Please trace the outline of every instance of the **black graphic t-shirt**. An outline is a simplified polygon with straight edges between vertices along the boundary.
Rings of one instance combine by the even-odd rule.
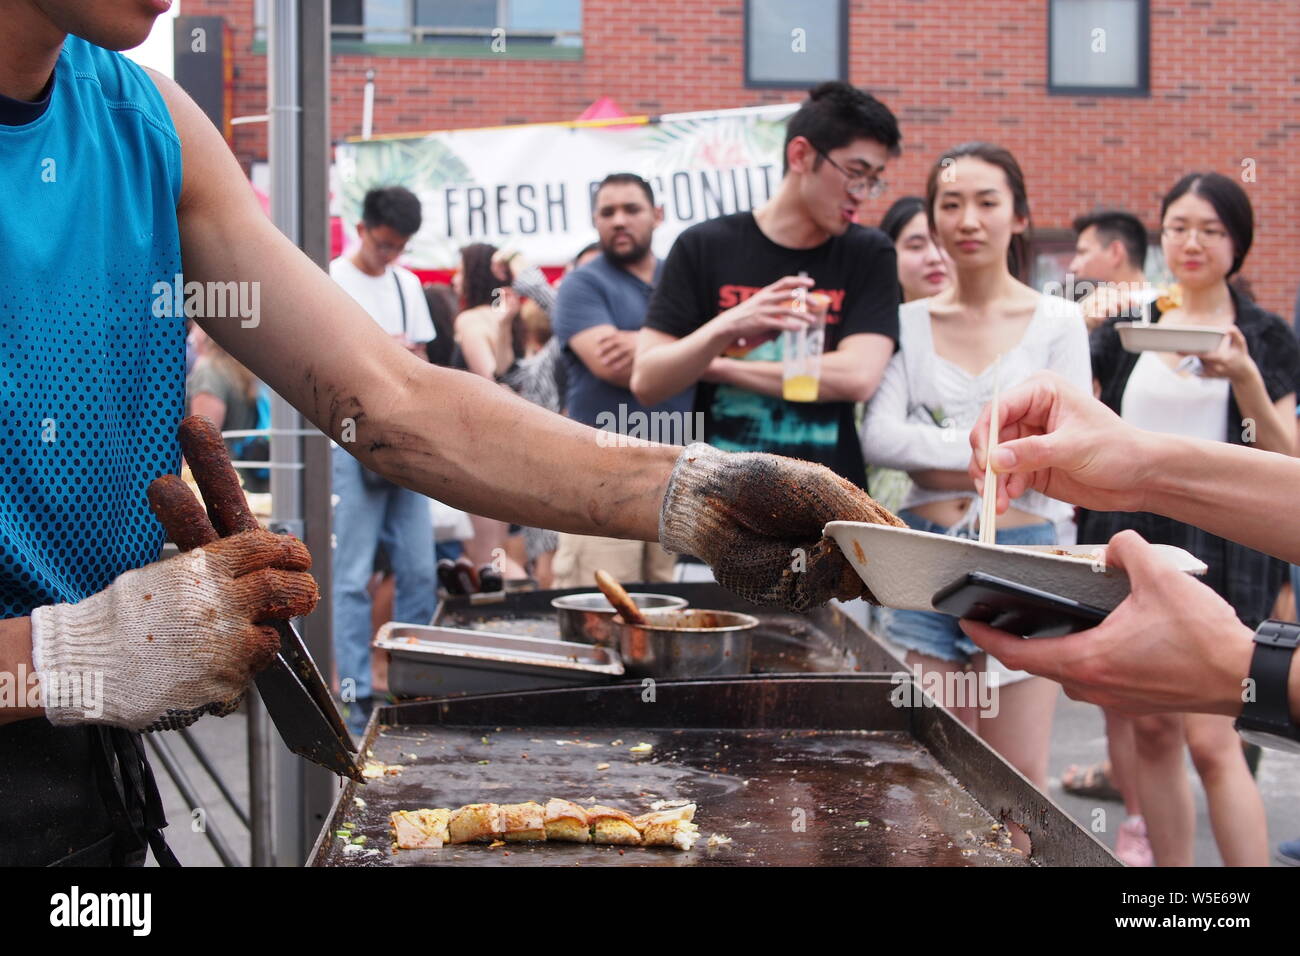
[[[852,224],[845,234],[808,250],[782,247],[764,235],[750,211],[729,215],[690,227],[678,237],[664,264],[662,275],[649,305],[645,326],[680,339],[780,278],[804,272],[814,280],[813,290],[830,297],[824,350],[831,352],[846,336],[873,332],[897,341],[899,292],[894,246],[881,231]],[[865,489],[865,469],[850,402],[793,402],[730,385],[699,383],[695,408],[705,416],[705,441],[723,450],[770,452],[821,463]],[[747,360],[781,361],[780,338],[772,337],[739,354],[730,349],[724,354]]]

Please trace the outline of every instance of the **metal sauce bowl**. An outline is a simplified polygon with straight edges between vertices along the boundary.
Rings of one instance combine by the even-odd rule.
[[[685,679],[749,674],[751,664],[753,630],[760,622],[751,615],[733,612],[689,609],[646,613],[647,625],[627,624],[619,617],[613,617],[613,625],[618,635],[618,647],[627,676],[663,679]]]
[[[615,615],[615,610],[602,593],[596,591],[556,597],[551,602],[551,606],[556,609],[561,640],[612,646],[617,642],[611,622]],[[644,610],[673,610],[685,608],[688,603],[685,599],[675,596],[652,593],[630,593],[630,597],[638,607]]]

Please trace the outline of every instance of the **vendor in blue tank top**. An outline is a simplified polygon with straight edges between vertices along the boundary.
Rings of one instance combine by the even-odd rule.
[[[235,288],[242,309],[193,316],[214,340],[373,471],[468,511],[517,523],[585,534],[653,540],[711,562],[719,581],[756,600],[798,608],[862,595],[861,584],[820,529],[830,519],[889,520],[865,494],[821,467],[767,455],[728,455],[702,445],[623,447],[601,441],[598,432],[519,400],[485,379],[423,363],[388,336],[352,299],[269,223],[220,134],[175,82],[132,64],[116,52],[142,43],[168,0],[9,0],[0,42],[0,406],[0,864],[141,864],[149,845],[162,862],[173,862],[160,835],[165,823],[138,733],[165,713],[232,701],[278,645],[268,618],[309,612],[317,597],[302,542],[258,530],[160,562],[163,532],[145,505],[148,482],[180,467],[176,430],[184,405],[184,323],[189,288]],[[794,547],[809,555],[798,574],[789,572]]]

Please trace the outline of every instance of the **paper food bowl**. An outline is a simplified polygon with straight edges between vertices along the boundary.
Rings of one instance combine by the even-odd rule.
[[[931,599],[935,593],[963,578],[968,572],[979,571],[1111,611],[1130,591],[1128,577],[1120,569],[1108,567],[1104,560],[1105,545],[1053,546],[1011,546],[980,543],[974,540],[870,523],[838,521],[825,525],[825,533],[834,539],[876,599],[889,608],[934,611]],[[1156,548],[1181,571],[1200,575],[1207,570],[1205,564],[1183,549],[1156,544]]]
[[[1214,351],[1219,345],[1227,332],[1222,328],[1180,325],[1152,324],[1122,322],[1115,325],[1124,349],[1132,353],[1151,351],[1205,354]]]

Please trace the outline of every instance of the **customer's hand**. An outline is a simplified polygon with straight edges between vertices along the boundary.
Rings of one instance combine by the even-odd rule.
[[[610,372],[620,372],[631,368],[635,356],[639,332],[627,330],[611,330],[596,341],[597,358]]]
[[[784,331],[794,331],[810,323],[816,316],[809,310],[797,310],[793,307],[796,290],[810,290],[814,284],[812,278],[800,276],[787,276],[756,292],[740,304],[719,314],[712,321],[717,323],[728,345],[734,343],[751,347]]]
[[[1152,436],[1126,423],[1099,401],[1070,385],[1063,377],[1051,372],[1040,372],[999,397],[999,444],[993,455],[994,470],[998,473],[997,508],[1001,514],[1012,500],[1031,488],[1056,499],[1096,510],[1142,510]],[[986,405],[970,433],[972,456],[968,471],[983,495],[990,410]]]
[[[1201,365],[1201,377],[1228,379],[1233,382],[1241,382],[1258,373],[1257,367],[1250,355],[1244,336],[1236,325],[1227,327],[1226,333],[1218,346],[1211,352],[1198,355]]]
[[[1089,332],[1104,324],[1106,320],[1127,311],[1133,303],[1132,291],[1126,283],[1102,283],[1078,302]]]
[[[516,275],[528,266],[519,252],[505,248],[499,248],[493,254],[490,261],[490,268],[493,275],[500,281],[507,283],[511,283]]]
[[[304,544],[295,538],[259,530],[234,535],[182,554],[120,575],[104,590],[77,603],[40,606],[31,615],[33,664],[42,674],[42,695],[47,718],[54,724],[103,723],[139,730],[166,716],[203,709],[236,699],[254,674],[269,664],[279,649],[279,636],[266,622],[309,614],[320,597],[310,573],[311,557]],[[84,679],[86,675],[103,688],[94,712],[81,701],[54,700],[55,679]]]
[[[821,533],[825,523],[835,520],[866,521],[902,527],[903,523],[863,491],[823,466],[770,454],[721,452],[705,444],[692,444],[682,452],[671,476],[660,516],[660,541],[669,552],[690,554],[710,564],[719,583],[758,604],[778,604],[798,612],[832,599],[873,598],[836,544]]]
[[[1239,621],[1232,607],[1207,586],[1172,565],[1134,531],[1128,530],[1113,537],[1106,551],[1106,564],[1127,572],[1132,588],[1130,595],[1097,627],[1060,638],[1024,639],[966,619],[959,624],[970,639],[1009,668],[1023,670],[1061,682],[1069,697],[1123,713],[1198,712],[1239,715],[1253,648],[1252,631]]]

